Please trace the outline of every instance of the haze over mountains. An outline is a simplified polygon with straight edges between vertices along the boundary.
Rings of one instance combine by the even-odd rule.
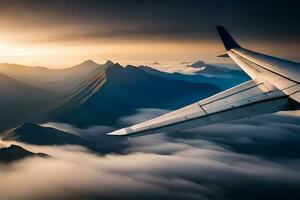
[[[104,71],[105,67],[109,66],[111,62],[101,65],[95,63],[89,60],[79,65],[65,69],[49,69],[42,67],[30,67],[18,65],[6,64],[0,64],[0,92],[3,97],[0,101],[0,109],[3,114],[0,117],[1,122],[0,129],[8,128],[25,120],[30,120],[36,117],[46,117],[51,114],[49,112],[64,106],[63,111],[68,110],[68,105],[77,106],[84,101],[95,92],[105,82]],[[80,95],[84,91],[84,96]]]
[[[246,73],[245,73],[241,70],[235,69],[231,69],[227,67],[223,67],[209,64],[207,64],[202,61],[198,61],[196,62],[195,62],[190,65],[186,65],[187,67],[192,68],[199,69],[196,71],[194,71],[194,73],[203,75],[208,77],[212,77],[227,78],[240,77],[241,79],[247,77]]]
[[[178,65],[170,68],[166,67],[166,71],[172,74],[177,73],[187,75],[201,75],[207,77],[223,79],[233,79],[234,82],[238,77],[240,80],[244,80],[249,79],[249,78],[246,73],[244,73],[241,69],[236,67],[236,65],[228,64],[208,64],[201,60],[197,60],[199,61],[192,62],[188,61],[182,62]],[[163,71],[162,68],[155,67],[156,70]],[[212,81],[215,79],[211,80],[209,80],[209,79],[205,81]]]
[[[55,92],[32,85],[23,81],[12,78],[2,74],[0,74],[0,91],[1,95],[0,104],[0,112],[1,110],[0,121],[1,121],[0,128],[8,128],[25,119],[30,119],[30,117],[36,114],[45,109],[46,105],[50,105],[53,100],[57,99],[57,95]]]
[[[209,83],[217,86],[223,89],[224,90],[230,88],[243,82],[249,80],[249,78],[243,71],[237,70],[228,69],[228,68],[211,65],[206,65],[206,67],[202,69],[194,68],[183,71],[190,73],[169,72],[169,73],[162,71],[161,71],[157,69],[146,66],[139,66],[140,69],[154,75],[170,79],[177,80],[194,83]],[[192,67],[188,67],[186,68],[190,68]]]
[[[156,70],[152,68],[143,66],[139,67],[129,66],[123,67],[110,61],[102,65],[96,63],[91,60],[88,60],[78,65],[64,69],[50,69],[43,67],[30,67],[12,64],[0,64],[0,92],[2,96],[0,101],[1,121],[0,130],[4,130],[28,121],[37,122],[46,122],[50,120],[70,123],[80,126],[85,126],[98,124],[115,125],[119,117],[125,115],[132,113],[135,109],[142,108],[151,108],[174,109],[180,107],[211,95],[240,82],[242,79],[236,77],[231,79],[218,78],[209,78],[200,74],[194,76],[177,73],[168,73]]]
[[[64,122],[74,124],[81,126],[89,126],[97,124],[112,125],[116,126],[118,118],[134,113],[137,108],[149,108],[174,109],[206,97],[218,92],[221,90],[218,86],[208,83],[192,83],[154,75],[139,69],[133,66],[129,66],[123,67],[117,64],[107,67],[106,74],[106,81],[102,88],[90,98],[78,109],[74,110],[69,114],[59,117],[58,120]]]

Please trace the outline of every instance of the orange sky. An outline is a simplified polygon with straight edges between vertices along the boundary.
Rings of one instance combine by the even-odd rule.
[[[202,12],[200,12],[196,0],[193,4],[183,3],[171,5],[165,3],[137,4],[133,2],[125,2],[119,1],[120,6],[109,2],[91,1],[75,1],[74,5],[67,1],[40,1],[32,0],[27,1],[15,0],[2,2],[0,9],[0,63],[7,62],[35,66],[44,66],[54,68],[68,67],[79,63],[87,59],[92,59],[102,64],[109,59],[122,64],[148,65],[156,61],[160,63],[179,63],[183,61],[193,61],[202,60],[208,63],[218,63],[231,62],[227,59],[215,57],[225,52],[215,30],[215,24],[224,24],[241,45],[250,49],[296,61],[300,61],[298,53],[300,49],[299,45],[298,30],[297,26],[290,26],[293,22],[291,17],[274,15],[270,21],[270,13],[275,12],[276,8],[274,3],[272,10],[268,10],[268,4],[247,5],[241,4],[239,9],[232,13],[232,7],[225,3],[221,10],[208,3],[202,4]],[[287,27],[295,27],[293,31],[279,27],[277,23]],[[278,3],[278,7],[284,15],[282,5]],[[291,7],[287,7],[285,13],[290,13]],[[189,12],[179,12],[186,8]],[[210,12],[217,8],[219,12]],[[258,24],[256,18],[260,18]]]
[[[131,40],[127,41],[122,40],[120,43],[112,42],[103,42],[96,40],[85,40],[73,42],[57,42],[53,41],[33,42],[19,42],[6,39],[0,36],[0,62],[14,63],[35,66],[44,66],[54,68],[63,68],[75,65],[87,59],[92,59],[97,62],[103,63],[107,60],[112,60],[121,64],[148,65],[156,61],[160,63],[179,63],[183,61],[191,61],[202,60],[209,63],[223,63],[230,62],[230,60],[216,57],[218,55],[224,53],[223,45],[218,40],[214,41],[198,41],[194,42],[190,41],[170,41],[139,41],[135,42]],[[263,43],[253,44],[249,43],[245,45],[252,49],[275,55],[281,57],[297,60],[295,57],[291,56],[298,48],[298,44]]]
[[[0,62],[16,63],[30,65],[41,65],[51,67],[65,67],[77,64],[86,59],[92,59],[100,63],[102,63],[109,59],[122,64],[147,64],[156,61],[161,62],[175,62],[203,60],[207,62],[224,62],[224,59],[216,59],[217,52],[222,53],[223,50],[220,44],[209,42],[200,42],[196,43],[188,42],[173,42],[169,43],[164,41],[158,41],[152,42],[144,41],[135,42],[131,41],[125,42],[124,41],[119,44],[113,43],[103,43],[95,41],[94,43],[90,41],[85,43],[85,41],[73,43],[54,42],[32,43],[15,43],[3,42],[0,39]]]

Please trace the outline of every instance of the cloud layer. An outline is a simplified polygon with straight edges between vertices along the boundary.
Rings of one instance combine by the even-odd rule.
[[[51,155],[52,159],[31,158],[8,165],[0,165],[0,177],[1,181],[0,194],[1,198],[9,200],[24,199],[150,199],[294,199],[300,198],[299,186],[300,188],[300,150],[299,146],[300,138],[299,112],[284,112],[279,114],[262,116],[246,120],[200,128],[186,132],[151,135],[127,140],[128,146],[123,149],[123,154],[107,154],[103,156],[94,155],[82,147],[74,146],[36,146],[21,144],[25,148],[36,152],[41,151]]]

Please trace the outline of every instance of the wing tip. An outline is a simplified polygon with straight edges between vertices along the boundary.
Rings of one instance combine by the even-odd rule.
[[[128,133],[124,127],[123,129],[119,129],[115,131],[114,131],[106,134],[109,136],[127,136],[128,134]]]

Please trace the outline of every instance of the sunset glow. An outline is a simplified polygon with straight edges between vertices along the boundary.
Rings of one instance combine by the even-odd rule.
[[[124,8],[128,6],[112,6],[107,2],[92,1],[71,6],[72,3],[53,1],[46,6],[42,3],[23,1],[16,3],[2,3],[0,10],[0,63],[9,62],[30,65],[40,65],[55,68],[67,67],[87,59],[92,59],[98,62],[104,62],[109,59],[124,64],[130,64],[145,65],[157,61],[161,63],[176,63],[189,60],[195,61],[200,59],[210,63],[219,63],[230,62],[225,59],[215,57],[225,52],[214,31],[215,26],[230,19],[234,13],[228,13],[221,18],[215,19],[216,13],[225,11],[222,6],[217,7],[213,6],[216,12],[198,11],[200,9],[189,4],[181,4],[177,7],[171,6],[145,3],[140,5],[130,3],[130,13]],[[261,25],[253,23],[255,16],[249,16],[249,10],[243,12],[236,10],[242,17],[233,23],[245,36],[243,45],[249,46],[254,49],[298,61],[300,57],[294,52],[299,52],[299,39],[294,37],[282,37],[281,30],[273,31],[272,38],[266,32],[275,28],[267,21],[261,21]],[[158,9],[154,15],[150,14],[149,9]],[[251,21],[252,26],[243,26],[246,21]],[[179,12],[180,8],[189,10],[189,12]],[[281,24],[292,23],[293,18],[289,18],[289,21]],[[282,18],[273,21],[286,20]],[[286,50],[279,52],[279,48]],[[95,9],[89,9],[94,5]],[[208,4],[208,9],[212,6]]]

